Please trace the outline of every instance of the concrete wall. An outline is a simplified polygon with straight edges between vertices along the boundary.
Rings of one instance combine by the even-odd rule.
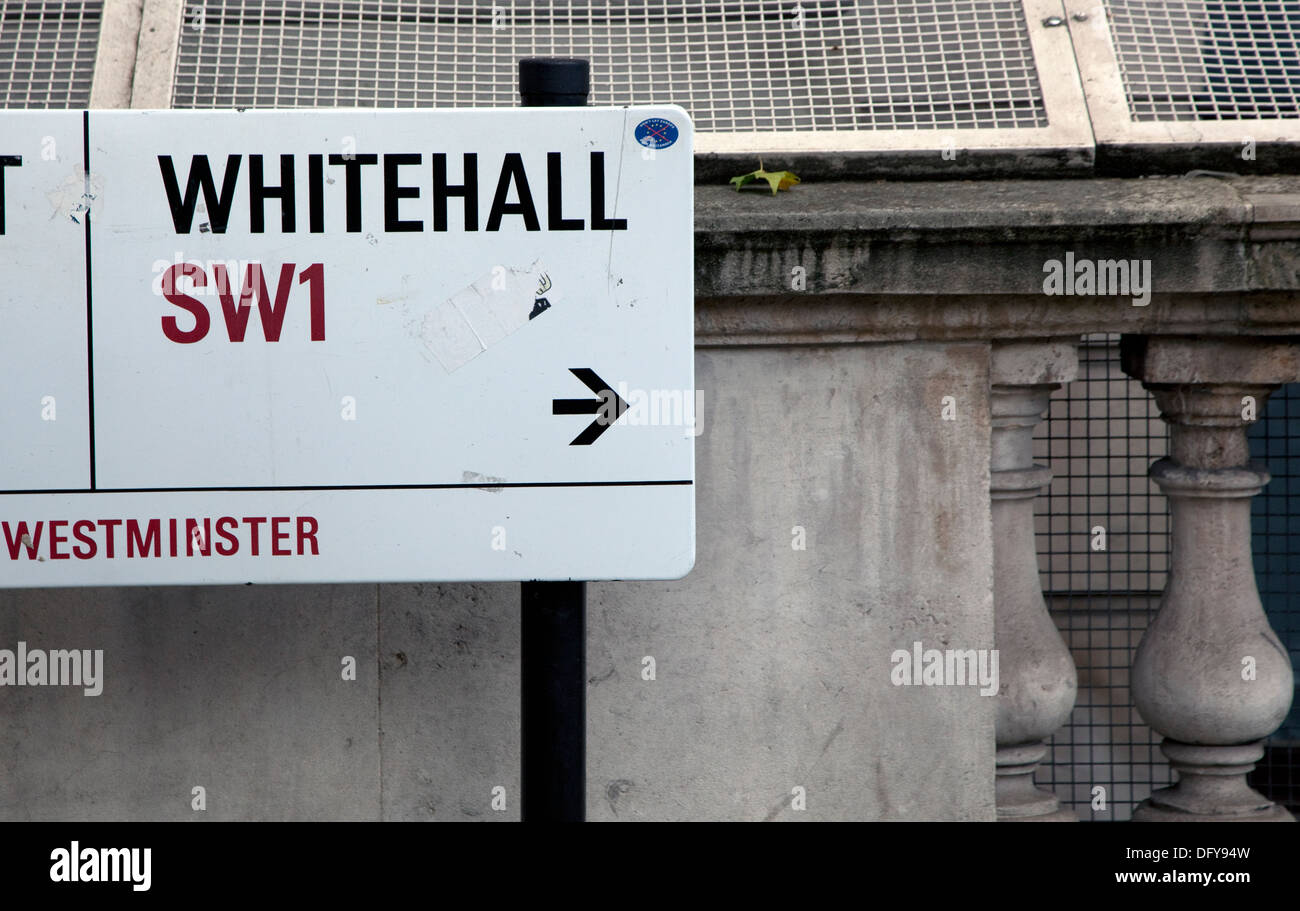
[[[681,582],[593,584],[589,596],[588,813],[595,819],[993,819],[993,701],[970,687],[896,687],[890,683],[891,653],[920,639],[928,649],[993,647],[988,492],[988,346],[973,343],[703,348],[697,354],[698,385],[705,394],[704,431],[698,440],[698,559],[695,571]],[[90,698],[71,688],[0,687],[0,819],[517,819],[519,806],[518,587],[514,583],[0,591],[0,647],[103,648],[106,666],[103,695]],[[342,657],[356,658],[357,680],[342,680]],[[195,785],[206,788],[206,811],[190,809]],[[492,788],[506,788],[506,810],[491,809]],[[955,421],[939,417],[944,395],[955,399]],[[655,658],[655,680],[642,679],[646,656]],[[804,788],[806,810],[792,807],[794,788]],[[806,550],[793,547],[796,525],[804,528]]]

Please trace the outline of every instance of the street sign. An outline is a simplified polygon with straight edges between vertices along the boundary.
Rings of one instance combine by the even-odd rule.
[[[0,111],[0,586],[464,580],[681,578],[694,562],[694,438],[700,428],[693,374],[693,237],[691,123],[677,106],[422,111]]]

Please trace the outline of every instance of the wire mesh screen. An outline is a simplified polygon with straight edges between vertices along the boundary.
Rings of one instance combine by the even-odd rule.
[[[287,2],[283,0],[207,0],[187,10],[181,33],[173,94],[174,107],[499,106],[517,104],[516,61],[525,56],[580,56],[592,60],[592,104],[607,105],[673,102],[688,109],[698,129],[712,131],[1042,127],[1048,124],[1021,4],[1017,1],[927,2],[920,0],[760,0],[724,3],[635,0],[626,3],[526,0],[492,3],[416,2]]]
[[[0,108],[84,108],[89,102],[99,31],[102,3],[29,0],[0,0]]]
[[[1259,422],[1252,426],[1249,433],[1252,458],[1265,462],[1273,478],[1252,504],[1252,537],[1257,584],[1271,625],[1289,651],[1293,667],[1300,668],[1300,384],[1290,384],[1271,395]],[[1289,717],[1269,741],[1266,757],[1249,779],[1252,785],[1294,812],[1300,812],[1300,692],[1296,694]]]
[[[1036,501],[1036,526],[1040,571],[1047,603],[1075,659],[1079,681],[1078,699],[1069,723],[1051,739],[1049,755],[1037,778],[1085,820],[1129,820],[1134,808],[1155,789],[1172,783],[1172,773],[1159,747],[1161,737],[1144,724],[1133,705],[1128,676],[1136,648],[1159,603],[1169,567],[1170,539],[1166,499],[1147,474],[1151,462],[1167,454],[1167,430],[1149,393],[1120,369],[1117,335],[1100,334],[1082,340],[1078,378],[1053,396],[1047,419],[1036,427],[1035,460],[1051,466],[1055,476],[1047,493]],[[1300,668],[1300,384],[1283,387],[1268,402],[1261,420],[1249,429],[1252,458],[1266,462],[1274,479],[1253,502],[1253,545],[1259,589],[1272,625]],[[1294,806],[1300,797],[1300,704],[1293,704],[1291,717],[1270,740],[1267,756],[1250,781],[1272,799]]]
[[[1165,498],[1147,474],[1150,463],[1166,454],[1166,428],[1149,393],[1120,370],[1117,335],[1093,335],[1083,339],[1078,378],[1053,395],[1048,417],[1036,427],[1035,460],[1052,468],[1054,476],[1048,492],[1036,500],[1036,525],[1040,571],[1046,600],[1075,660],[1079,681],[1078,698],[1069,724],[1051,739],[1049,755],[1037,779],[1087,820],[1127,820],[1136,804],[1171,781],[1171,770],[1159,748],[1160,736],[1147,727],[1135,710],[1128,684],[1133,654],[1157,607],[1168,569],[1169,529]]]
[[[1293,2],[1209,2],[1205,0],[1108,0],[1108,20],[1132,119],[1140,121],[1300,118],[1296,89],[1300,84],[1300,57],[1297,52],[1300,29],[1300,6]]]

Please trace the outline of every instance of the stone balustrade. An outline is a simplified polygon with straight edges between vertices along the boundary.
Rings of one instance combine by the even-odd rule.
[[[1151,475],[1169,500],[1172,522],[1171,569],[1158,613],[1145,634],[1134,658],[1132,688],[1136,707],[1150,726],[1165,736],[1162,749],[1179,775],[1176,785],[1156,792],[1134,814],[1144,821],[1292,820],[1287,812],[1247,786],[1246,775],[1263,755],[1263,740],[1283,722],[1290,708],[1294,684],[1289,655],[1265,618],[1256,586],[1251,549],[1250,500],[1270,480],[1265,466],[1249,461],[1245,429],[1256,419],[1271,391],[1300,376],[1300,347],[1267,339],[1128,337],[1123,348],[1125,370],[1152,392],[1171,431],[1171,455],[1152,464]]]
[[[1250,545],[1250,498],[1268,482],[1267,469],[1248,460],[1245,430],[1262,412],[1270,392],[1300,375],[1300,177],[1213,179],[1191,177],[1133,181],[1113,180],[804,186],[799,196],[773,201],[700,187],[698,202],[697,332],[703,346],[981,340],[990,346],[990,482],[995,638],[1003,663],[995,726],[996,815],[999,820],[1067,821],[1078,818],[1032,780],[1047,739],[1068,720],[1076,692],[1076,669],[1041,597],[1034,538],[1033,499],[1052,473],[1031,460],[1031,436],[1053,390],[1074,378],[1076,342],[1083,333],[1124,333],[1124,369],[1149,389],[1171,431],[1171,455],[1150,468],[1172,511],[1172,565],[1160,609],[1133,657],[1132,696],[1142,718],[1164,738],[1162,749],[1178,774],[1175,786],[1156,792],[1134,813],[1137,820],[1291,820],[1290,814],[1247,786],[1245,778],[1290,707],[1294,676],[1286,650],[1269,627],[1256,590]],[[1063,293],[1044,284],[1057,264],[1086,260],[1150,269],[1149,294],[1098,294],[1096,282]]]
[[[1071,340],[998,342],[992,346],[990,403],[992,420],[990,482],[993,553],[995,641],[1000,653],[1001,681],[996,718],[996,795],[998,819],[1010,821],[1074,821],[1074,813],[1060,808],[1056,796],[1033,785],[1033,771],[1046,753],[1045,739],[1067,722],[1075,701],[1077,679],[1073,661],[1061,635],[1048,614],[1040,586],[1034,535],[1034,498],[1051,480],[1050,468],[1032,463],[1033,428],[1045,414],[1051,392],[1075,377],[1078,356]]]

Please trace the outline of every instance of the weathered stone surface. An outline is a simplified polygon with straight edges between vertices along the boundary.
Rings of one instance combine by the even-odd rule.
[[[1293,199],[1300,199],[1300,176],[1199,178],[898,182],[806,182],[776,197],[711,186],[697,187],[696,249],[697,337],[707,345],[763,343],[1034,338],[1111,331],[1151,334],[1300,334],[1300,222],[1292,221]],[[1150,300],[1137,306],[1126,296],[1044,294],[1045,264],[1070,252],[1078,259],[1150,262]]]
[[[1256,182],[1274,196],[1300,186],[1300,177],[1250,178],[1228,181],[1199,178],[1159,178],[1132,180],[1114,178],[1007,181],[810,181],[779,195],[737,192],[728,185],[696,187],[696,232],[739,230],[781,236],[781,232],[814,230],[931,232],[967,230],[1012,232],[1064,227],[1092,228],[1174,224],[1197,225],[1212,233],[1246,222],[1249,213],[1244,199]]]
[[[1300,376],[1300,346],[1289,340],[1264,338],[1235,340],[1219,338],[1157,337],[1134,336],[1123,339],[1121,352],[1124,371],[1148,384],[1170,385],[1219,384],[1241,385],[1282,384]]]
[[[381,700],[379,710],[383,781],[383,815],[385,820],[467,820],[499,821],[520,819],[520,703],[519,699],[520,587],[517,583],[379,585],[379,625]],[[493,808],[493,788],[504,788],[504,809]]]
[[[0,818],[47,820],[223,820],[378,819],[379,770],[374,586],[229,586],[0,591],[0,648],[14,649],[20,639],[31,647],[104,649],[103,694],[89,697],[76,687],[0,687],[0,715],[6,732],[0,760]],[[342,680],[342,657],[356,658],[356,681]],[[192,810],[192,788],[206,789],[206,811]]]
[[[1032,339],[1012,341],[997,341],[992,345],[990,381],[993,385],[1024,386],[1039,384],[1062,384],[1072,381],[1078,373],[1078,340],[1074,338]]]
[[[698,443],[699,548],[696,569],[682,582],[592,585],[589,625],[589,814],[597,819],[992,819],[993,700],[972,687],[892,686],[891,653],[920,639],[927,648],[990,648],[992,628],[987,462],[988,446],[987,345],[884,346],[704,351],[697,358],[698,384],[705,394],[705,431]],[[957,421],[940,420],[944,395],[954,398]],[[642,659],[655,658],[656,680],[642,680]],[[796,786],[806,789],[807,810],[791,808]],[[807,533],[807,550],[792,548],[797,525]]]

